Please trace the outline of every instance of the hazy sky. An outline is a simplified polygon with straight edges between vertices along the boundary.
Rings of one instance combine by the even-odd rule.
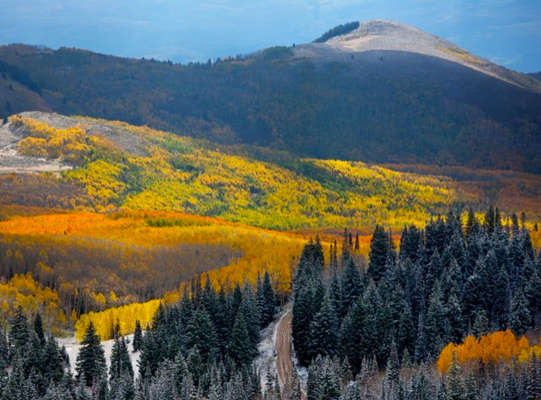
[[[0,44],[17,43],[40,44],[55,48],[62,46],[85,48],[97,52],[138,58],[143,57],[184,62],[246,53],[269,46],[308,42],[335,25],[353,20],[391,19],[412,25],[450,40],[476,54],[521,72],[541,72],[541,0],[278,0],[0,0]]]

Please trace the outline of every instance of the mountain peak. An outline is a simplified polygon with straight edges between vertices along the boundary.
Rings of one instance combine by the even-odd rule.
[[[495,64],[468,51],[443,38],[430,34],[415,27],[391,20],[371,20],[360,23],[353,22],[333,28],[321,37],[326,40],[317,40],[313,43],[296,47],[295,52],[297,56],[308,58],[334,58],[339,59],[352,53],[356,53],[372,51],[395,51],[414,53],[438,58],[459,64],[513,84],[522,87],[541,92],[541,85],[532,79],[516,72]]]

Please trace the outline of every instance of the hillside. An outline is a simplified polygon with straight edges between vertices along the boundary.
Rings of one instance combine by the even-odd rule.
[[[456,63],[498,79],[532,91],[541,92],[541,85],[536,80],[532,80],[530,76],[521,74],[493,63],[467,51],[442,38],[429,34],[414,27],[402,24],[396,21],[380,20],[375,20],[358,24],[356,29],[346,31],[342,34],[336,34],[323,41],[304,45],[296,46],[294,50],[296,56],[301,57],[333,59],[347,58],[353,53],[360,53],[372,51],[399,51],[428,56]]]
[[[175,65],[166,62],[126,59],[66,48],[56,50],[18,45],[0,47],[2,75],[0,82],[0,104],[10,103],[8,114],[29,110],[41,110],[119,120],[226,144],[246,143],[289,151],[299,156],[381,163],[399,163],[541,172],[541,85],[534,78],[497,66],[446,41],[413,28],[387,21],[373,21],[362,24],[353,32],[333,37],[326,42],[269,48],[252,54],[205,64]]]
[[[476,190],[465,190],[448,178],[397,172],[369,164],[331,160],[301,159],[288,154],[243,146],[221,146],[207,142],[117,122],[34,112],[12,117],[0,130],[0,136],[12,142],[1,151],[0,166],[6,174],[0,177],[1,203],[29,206],[104,211],[121,209],[174,211],[214,217],[277,230],[315,227],[371,226],[380,223],[396,226],[427,220],[433,215],[446,212],[450,207],[457,208],[483,203],[483,194]],[[14,175],[10,172],[37,172],[48,170],[54,173]]]

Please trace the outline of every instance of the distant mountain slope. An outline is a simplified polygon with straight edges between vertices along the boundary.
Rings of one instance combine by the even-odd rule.
[[[416,28],[393,21],[381,20],[375,20],[362,23],[357,28],[350,32],[332,37],[321,44],[317,43],[296,46],[295,55],[303,57],[337,57],[342,53],[353,53],[371,51],[402,51],[429,56],[451,61],[524,88],[540,92],[541,86],[537,81],[532,81],[529,77],[495,64],[458,47],[449,41],[427,33]],[[338,54],[330,49],[339,50]]]
[[[73,49],[50,50],[20,46],[0,47],[0,60],[6,71],[0,81],[0,88],[15,83],[13,91],[0,89],[0,105],[18,95],[21,100],[11,101],[11,113],[34,109],[120,120],[206,139],[219,143],[246,143],[286,150],[301,156],[353,160],[377,163],[414,163],[541,172],[541,84],[531,77],[507,70],[462,50],[448,42],[410,27],[386,21],[362,23],[356,30],[345,35],[332,37],[328,42],[267,49],[246,57],[232,58],[215,63],[184,66],[146,60],[125,59]]]
[[[537,80],[537,81],[541,82],[541,72],[537,72],[539,73],[534,73],[526,75],[532,78]]]

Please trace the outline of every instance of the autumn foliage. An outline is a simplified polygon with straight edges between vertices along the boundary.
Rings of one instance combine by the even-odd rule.
[[[309,159],[296,159],[284,163],[279,153],[260,154],[254,149],[220,146],[143,127],[136,127],[124,123],[82,118],[71,119],[72,126],[61,130],[32,118],[15,116],[11,120],[26,136],[19,144],[19,151],[24,154],[55,159],[71,164],[76,168],[62,173],[59,186],[69,184],[83,192],[68,200],[67,207],[92,211],[112,211],[120,208],[173,211],[192,214],[213,216],[254,226],[283,230],[312,227],[374,226],[377,222],[400,227],[405,224],[425,221],[438,212],[443,212],[456,203],[477,202],[480,197],[456,188],[451,181],[432,176],[424,176],[393,171],[389,169],[357,162]]]
[[[456,355],[457,362],[463,365],[472,365],[476,366],[480,364],[498,364],[502,362],[508,363],[512,361],[528,361],[534,353],[537,357],[541,357],[541,342],[539,345],[531,346],[527,338],[523,336],[519,339],[509,330],[504,331],[498,331],[481,336],[479,340],[472,336],[466,337],[462,344],[457,345],[450,343],[443,349],[437,361],[437,365],[440,372],[448,372],[453,362],[453,356]]]

